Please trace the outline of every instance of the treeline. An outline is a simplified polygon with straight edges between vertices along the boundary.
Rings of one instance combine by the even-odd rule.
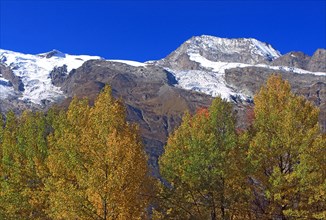
[[[289,83],[274,74],[254,97],[255,108],[247,113],[248,129],[240,130],[236,128],[236,118],[231,104],[217,97],[208,109],[200,109],[193,116],[186,112],[180,126],[169,137],[164,153],[159,159],[160,172],[164,181],[159,181],[151,177],[146,156],[137,125],[126,122],[126,112],[121,101],[114,99],[107,85],[91,107],[87,99],[73,99],[67,111],[52,109],[45,114],[38,112],[24,112],[20,117],[10,112],[6,116],[6,120],[0,118],[0,219],[12,220],[47,219],[92,219],[96,220],[131,219],[267,219],[326,219],[326,136],[320,132],[318,121],[319,110],[303,98],[292,94]]]

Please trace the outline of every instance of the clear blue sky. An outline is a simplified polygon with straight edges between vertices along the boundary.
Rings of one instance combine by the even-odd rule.
[[[55,48],[65,53],[98,55],[108,59],[127,59],[141,61],[151,60],[163,58],[192,36],[204,34],[230,38],[251,37],[269,43],[283,54],[292,51],[302,51],[311,56],[316,49],[326,47],[326,0],[294,0],[226,1],[129,1],[54,0],[19,0],[0,0],[0,48],[33,54],[49,51]]]

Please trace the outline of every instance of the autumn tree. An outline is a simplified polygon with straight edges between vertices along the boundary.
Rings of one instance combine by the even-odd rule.
[[[2,114],[0,114],[0,161],[0,178],[0,204],[2,201],[2,196],[3,194],[1,192],[3,191],[3,187],[1,183],[2,182],[3,174],[3,167],[2,163],[3,153],[2,147],[4,130],[4,122]],[[5,218],[5,212],[4,210],[0,208],[0,218],[3,219]]]
[[[55,219],[141,219],[146,217],[146,210],[149,205],[152,180],[149,176],[147,161],[137,126],[126,122],[126,112],[120,101],[113,98],[110,89],[107,85],[97,98],[93,107],[89,107],[87,100],[73,99],[66,113],[62,112],[55,121],[54,132],[49,138],[50,152],[47,164],[51,174],[47,184],[50,195],[50,208],[48,212],[51,217]]]
[[[282,80],[281,76],[273,75],[268,80],[266,85],[262,87],[254,99],[255,106],[254,110],[255,118],[253,125],[254,134],[249,147],[248,157],[254,170],[251,176],[253,184],[253,189],[256,195],[263,195],[263,199],[261,203],[257,203],[256,210],[261,218],[279,219],[298,218],[305,218],[310,219],[317,218],[321,219],[325,217],[325,173],[325,136],[321,135],[318,120],[319,109],[302,97],[294,95],[288,82]]]
[[[2,145],[3,141],[4,127],[4,120],[2,115],[0,112],[0,159],[2,159]],[[0,173],[1,171],[1,161],[0,163]]]
[[[8,219],[13,219],[18,218],[23,215],[24,212],[25,211],[19,208],[21,203],[24,207],[28,207],[28,203],[25,197],[20,193],[23,188],[20,184],[22,180],[21,179],[22,177],[20,160],[21,160],[17,143],[16,136],[18,128],[17,123],[18,121],[13,112],[8,112],[6,116],[6,123],[2,135],[1,152],[1,177],[0,182],[1,186],[0,197],[0,207],[1,215]]]
[[[45,197],[42,197],[43,184],[42,177],[39,176],[38,169],[44,161],[47,153],[46,136],[46,122],[43,114],[39,113],[24,112],[19,118],[15,116],[13,112],[8,112],[6,119],[6,124],[2,133],[1,148],[1,177],[0,182],[1,186],[0,201],[0,211],[5,219],[46,219],[46,215],[44,211],[46,204]]]
[[[246,183],[244,152],[238,140],[235,127],[235,117],[232,110],[232,104],[220,98],[216,98],[208,110],[202,110],[193,116],[188,113],[186,113],[181,124],[169,138],[164,153],[159,160],[160,169],[163,177],[168,181],[165,187],[162,187],[159,196],[161,202],[162,214],[163,218],[196,219],[246,219],[250,218],[248,211],[248,197]]]
[[[1,145],[3,138],[4,123],[3,117],[1,113],[0,116],[0,145]]]
[[[17,137],[18,147],[22,150],[21,154],[24,158],[22,162],[22,172],[27,180],[24,184],[24,193],[28,198],[28,202],[30,206],[29,217],[31,219],[49,219],[45,212],[47,208],[47,196],[44,190],[44,182],[48,174],[45,165],[45,161],[48,155],[47,135],[51,126],[48,121],[44,113],[38,112],[33,113],[26,111],[19,117],[19,125]]]

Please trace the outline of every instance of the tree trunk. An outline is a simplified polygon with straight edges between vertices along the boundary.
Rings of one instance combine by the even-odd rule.
[[[213,208],[213,210],[211,212],[211,220],[217,220],[216,215],[215,208]]]
[[[103,210],[104,208],[103,212],[104,210],[103,215],[103,219],[106,220],[107,220],[107,203],[105,199],[104,198],[102,202],[103,204]]]
[[[103,213],[104,216],[103,217],[104,220],[107,220],[108,216],[106,215],[108,214],[107,211],[107,199],[106,194],[105,196],[102,200],[104,212]],[[105,179],[107,182],[108,178],[108,168],[109,168],[108,164],[105,164]]]
[[[221,212],[221,216],[223,220],[227,220],[226,219],[225,211],[224,204],[221,204],[221,208],[220,206]]]
[[[226,204],[224,203],[226,203],[224,193],[224,180],[222,177],[222,189],[220,195],[221,193],[220,197],[221,195],[220,202],[221,217],[223,220],[227,220],[227,217],[225,212],[225,208]]]
[[[210,196],[211,194],[212,203],[211,218],[211,220],[217,220],[216,213],[216,208],[214,195],[211,191]]]

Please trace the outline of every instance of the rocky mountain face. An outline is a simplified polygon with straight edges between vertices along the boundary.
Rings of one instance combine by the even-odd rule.
[[[150,163],[157,168],[157,158],[162,153],[163,147],[169,133],[180,123],[182,114],[187,110],[194,112],[198,107],[205,107],[209,105],[212,98],[204,94],[184,90],[175,86],[176,82],[174,76],[163,68],[153,65],[133,66],[123,63],[100,60],[92,60],[86,62],[71,75],[70,75],[61,88],[68,97],[76,96],[81,97],[88,96],[92,101],[105,84],[109,84],[115,97],[123,99],[126,105],[128,114],[128,120],[140,124],[142,134],[146,149],[150,156]],[[62,104],[66,106],[67,102]]]
[[[301,52],[291,52],[284,55],[274,60],[273,60],[271,64],[275,66],[283,66],[294,67],[313,72],[326,72],[326,50],[324,49],[318,49],[313,55],[312,57],[309,56]]]
[[[199,69],[200,67],[197,63],[191,62],[195,59],[193,55],[199,55],[210,61],[217,62],[241,63],[246,64],[255,64],[268,62],[280,57],[280,53],[274,49],[270,45],[251,38],[231,39],[221,38],[204,35],[202,36],[193,37],[185,42],[177,49],[165,58],[156,62],[160,65],[176,70],[182,70]]]
[[[106,60],[100,57],[84,56],[72,56],[55,50],[48,53],[33,55],[23,54],[0,49],[0,112],[4,113],[11,109],[19,113],[25,109],[44,110],[55,104],[65,108],[73,96],[90,97],[91,103],[105,84],[111,85],[115,97],[122,98],[127,108],[128,120],[139,123],[147,152],[150,156],[150,162],[154,168],[157,168],[157,158],[162,152],[167,137],[181,121],[182,115],[186,110],[193,112],[199,108],[209,106],[214,96],[221,96],[233,103],[239,119],[238,127],[245,127],[247,123],[243,120],[247,106],[253,105],[252,97],[266,80],[270,74],[277,73],[282,74],[283,78],[289,80],[295,93],[302,95],[321,108],[320,122],[326,132],[326,49],[318,49],[312,57],[299,52],[292,52],[282,55],[270,45],[254,39],[227,39],[203,35],[189,39],[164,59],[142,63],[122,60]],[[153,170],[157,175],[158,169]]]
[[[307,55],[301,52],[290,52],[274,60],[273,61],[271,64],[277,66],[285,66],[294,67],[307,70],[308,64],[311,58]]]
[[[326,72],[326,50],[324,49],[318,49],[313,55],[311,58],[310,62],[308,63],[307,68],[308,70],[316,72],[316,71],[325,72]]]
[[[302,95],[308,100],[312,102],[320,108],[320,113],[319,120],[324,132],[326,132],[326,79],[325,75],[302,74],[298,74],[293,72],[281,71],[276,72],[282,74],[283,79],[287,80],[290,82],[292,90],[295,94]],[[240,92],[248,96],[253,97],[254,94],[259,91],[260,87],[264,84],[270,75],[276,73],[272,70],[259,67],[246,67],[244,68],[237,68],[226,70],[225,79],[227,83],[231,85],[235,88]]]

